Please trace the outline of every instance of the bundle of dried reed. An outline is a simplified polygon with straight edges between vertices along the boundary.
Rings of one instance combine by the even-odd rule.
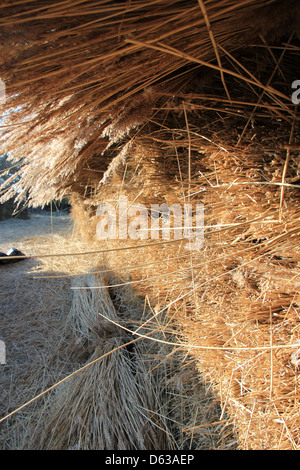
[[[50,394],[44,411],[39,418],[39,424],[31,435],[26,445],[30,448],[51,449],[104,449],[108,450],[161,449],[168,448],[167,425],[160,424],[155,412],[161,408],[159,387],[145,368],[138,345],[132,344],[132,338],[98,314],[118,322],[119,318],[108,292],[104,289],[91,291],[87,290],[75,291],[69,317],[65,326],[67,335],[63,343],[64,354],[67,360],[68,355],[67,351],[72,351],[73,364],[94,363],[81,372],[76,374],[54,390],[53,396]],[[99,274],[95,280],[93,276],[75,278],[74,285],[79,284],[88,288],[105,282]],[[65,345],[68,341],[67,349]]]
[[[239,62],[239,56],[250,42],[267,47],[264,42],[269,38],[279,38],[298,23],[296,1],[287,9],[283,1],[273,0],[266,4],[258,0],[213,2],[187,2],[156,0],[151,3],[136,1],[129,5],[125,2],[100,4],[92,1],[81,3],[47,2],[42,5],[34,1],[18,4],[9,1],[1,7],[1,40],[2,48],[0,74],[6,85],[7,98],[3,112],[1,148],[15,161],[22,160],[22,182],[18,186],[17,196],[19,200],[27,196],[33,204],[45,203],[55,197],[61,197],[74,193],[89,196],[98,183],[111,160],[119,153],[117,142],[142,125],[147,136],[149,130],[145,125],[155,119],[165,120],[166,109],[182,108],[182,98],[192,110],[210,109],[236,115],[242,110],[251,118],[251,99],[263,96],[258,105],[259,110],[284,119],[291,118],[290,96],[285,91],[259,79],[250,63],[246,66]],[[214,96],[191,98],[191,92],[201,93],[201,83],[206,83]],[[243,92],[250,93],[250,98],[241,96],[234,97],[237,83]],[[281,65],[270,49],[270,57],[281,73]],[[294,54],[294,47],[287,44],[285,50]],[[13,187],[4,197],[8,197],[15,191]]]
[[[127,195],[129,203],[180,203],[188,201],[205,205],[205,243],[201,250],[187,252],[182,241],[157,244],[136,240],[108,240],[100,247],[105,250],[106,265],[147,298],[156,309],[153,319],[166,315],[168,324],[175,325],[183,340],[182,348],[196,359],[199,370],[214,387],[222,404],[221,422],[227,408],[235,424],[241,448],[299,448],[299,376],[298,372],[299,308],[299,118],[290,94],[297,72],[299,10],[296,2],[270,1],[177,2],[151,1],[99,5],[91,1],[69,6],[61,2],[39,5],[35,2],[3,7],[1,23],[4,48],[12,44],[4,58],[0,70],[8,90],[7,109],[11,110],[3,129],[3,146],[16,161],[23,156],[22,179],[17,189],[19,200],[28,192],[31,204],[44,203],[54,197],[71,196],[73,203],[73,214],[83,237],[96,243],[97,207],[102,201],[117,204],[119,195]],[[81,286],[90,291],[92,286]]]

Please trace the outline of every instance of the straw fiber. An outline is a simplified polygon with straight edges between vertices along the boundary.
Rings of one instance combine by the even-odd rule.
[[[66,197],[71,201],[76,236],[104,255],[93,266],[104,266],[117,277],[116,284],[128,285],[138,297],[145,298],[153,318],[145,326],[139,318],[140,333],[158,339],[154,333],[156,322],[177,337],[169,341],[192,361],[220,404],[218,421],[232,423],[239,449],[299,449],[299,359],[300,213],[299,209],[300,169],[299,112],[292,85],[299,78],[300,18],[298,2],[246,0],[194,1],[135,0],[130,2],[5,2],[0,9],[1,53],[0,74],[6,85],[7,98],[3,108],[1,148],[9,153],[12,163],[20,165],[20,182],[3,195],[3,200],[13,195],[33,206]],[[179,241],[172,233],[169,240],[151,238],[151,231],[137,238],[97,239],[98,205],[109,202],[117,211],[120,195],[127,198],[128,206],[159,204],[204,205],[204,241],[201,247],[189,251],[185,233]],[[86,407],[84,390],[94,374],[98,381],[105,380],[111,386],[112,375],[118,376],[115,390],[108,388],[107,400],[93,384],[99,409],[93,419],[87,414],[86,428],[97,427],[97,442],[106,447],[120,445],[101,433],[102,419],[111,419],[109,403],[132,372],[124,349],[111,354],[124,365],[125,379],[106,361],[64,383],[62,391],[67,403],[75,402],[74,392],[79,388]],[[97,335],[99,328],[87,330],[86,316],[94,315],[86,304],[93,301],[102,279],[95,278],[92,286],[89,272],[82,269],[87,278],[78,279],[74,302],[85,302],[79,309],[85,316],[73,314],[71,324],[86,337]],[[132,323],[125,326],[113,313],[109,320],[97,318],[103,332],[112,332],[102,340],[98,355],[130,338],[139,338]],[[134,445],[141,448],[146,445],[138,433],[145,415],[136,413],[131,434]],[[141,390],[119,397],[123,403],[133,399],[139,409],[150,407]],[[59,398],[53,408],[55,423],[64,430],[78,415],[59,418],[61,403]],[[150,434],[148,446],[159,447],[162,442]],[[129,416],[125,413],[120,435],[128,429]],[[190,423],[186,427],[193,435],[200,430]]]

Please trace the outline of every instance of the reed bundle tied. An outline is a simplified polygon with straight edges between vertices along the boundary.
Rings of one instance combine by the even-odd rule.
[[[102,201],[116,204],[120,195],[126,195],[130,203],[202,203],[205,208],[204,246],[199,250],[188,252],[180,242],[152,246],[151,240],[107,240],[107,264],[157,307],[155,317],[166,316],[176,327],[184,348],[197,362],[198,369],[214,387],[222,406],[221,421],[227,409],[236,427],[240,448],[299,449],[299,376],[298,372],[299,310],[299,220],[299,118],[296,104],[291,100],[292,83],[299,78],[299,9],[297,2],[244,0],[236,2],[170,1],[157,0],[152,2],[137,1],[100,4],[92,1],[72,3],[48,2],[7,3],[1,7],[1,42],[3,50],[0,73],[6,84],[7,98],[3,112],[1,148],[10,152],[13,163],[22,163],[16,199],[28,198],[29,204],[36,205],[67,196],[72,199],[74,219],[83,238],[96,242],[97,208]],[[2,197],[7,198],[17,191],[13,185]]]

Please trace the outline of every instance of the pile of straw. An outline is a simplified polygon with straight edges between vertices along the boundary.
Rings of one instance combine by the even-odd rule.
[[[22,159],[21,182],[17,189],[18,200],[29,194],[29,204],[43,204],[54,198],[71,197],[77,230],[85,239],[96,243],[97,207],[102,201],[117,204],[120,194],[127,196],[129,203],[202,203],[205,208],[205,239],[203,248],[189,252],[179,240],[154,245],[150,240],[110,240],[97,246],[106,250],[105,265],[140,295],[146,296],[154,312],[153,319],[162,318],[177,331],[182,349],[196,361],[198,369],[212,387],[221,404],[220,422],[228,411],[237,431],[240,449],[295,449],[299,448],[299,277],[299,220],[299,119],[296,106],[291,99],[291,84],[297,79],[299,46],[299,9],[296,2],[270,1],[170,2],[156,0],[150,3],[140,1],[112,3],[80,2],[73,6],[63,2],[45,3],[7,4],[0,9],[3,51],[0,73],[7,86],[6,116],[1,141],[15,163]],[[82,285],[89,292],[92,286]]]
[[[160,423],[160,419],[156,416],[151,417],[155,409],[159,409],[160,393],[158,386],[143,364],[139,347],[132,344],[132,338],[122,330],[112,325],[106,318],[115,321],[120,320],[107,290],[93,290],[91,294],[88,290],[74,292],[70,313],[65,325],[66,333],[60,353],[72,364],[77,366],[92,363],[79,373],[72,375],[70,379],[57,387],[47,401],[44,412],[40,413],[38,423],[27,442],[26,448],[55,449],[100,449],[104,450],[165,449],[169,447],[169,440],[166,433],[167,426]],[[98,275],[96,280],[93,276],[76,278],[75,284],[89,287],[103,284],[103,278]],[[134,351],[130,353],[130,346]]]

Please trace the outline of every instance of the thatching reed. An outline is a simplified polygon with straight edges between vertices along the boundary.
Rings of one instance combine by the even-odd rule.
[[[169,447],[169,440],[166,434],[167,426],[161,424],[156,416],[151,417],[155,409],[159,409],[160,392],[156,383],[146,369],[140,357],[139,346],[132,344],[132,338],[107,320],[102,318],[99,313],[114,321],[120,321],[110,296],[106,290],[85,291],[76,291],[73,297],[72,305],[66,325],[66,336],[63,341],[61,354],[73,364],[93,363],[88,367],[55,389],[53,397],[51,393],[44,412],[40,413],[38,424],[27,441],[26,448],[55,449],[100,449],[104,450],[165,449]],[[98,275],[96,281],[93,276],[75,278],[75,282],[88,287],[98,285],[105,281]]]
[[[33,205],[68,196],[72,199],[74,217],[79,233],[96,248],[110,250],[105,252],[105,265],[147,299],[155,311],[154,319],[162,318],[178,332],[183,349],[195,359],[200,372],[212,386],[221,403],[221,422],[227,409],[238,433],[240,449],[299,449],[299,407],[298,343],[299,339],[299,119],[296,106],[291,99],[291,84],[297,79],[299,47],[299,8],[296,2],[273,1],[171,2],[157,0],[152,2],[111,3],[81,2],[72,5],[32,2],[20,5],[9,2],[1,9],[1,20],[3,52],[0,73],[7,86],[6,109],[11,112],[3,121],[3,151],[9,151],[14,163],[22,159],[21,182],[17,189],[19,200],[29,193],[29,204]],[[185,249],[184,242],[154,244],[149,240],[108,240],[100,245],[96,238],[97,208],[102,201],[117,204],[120,194],[127,196],[130,204],[201,202],[205,208],[205,242],[201,249],[190,252]]]
[[[21,199],[28,190],[30,201],[40,203],[75,192],[87,196],[99,181],[109,162],[118,152],[120,139],[142,124],[144,133],[149,134],[147,122],[165,120],[165,116],[174,115],[176,108],[182,113],[182,100],[193,110],[209,109],[237,115],[242,112],[251,118],[253,104],[263,99],[260,113],[288,119],[292,114],[290,95],[255,76],[255,64],[240,64],[235,51],[243,51],[252,42],[267,49],[266,38],[281,38],[286,32],[287,24],[290,32],[285,48],[287,55],[295,53],[294,45],[289,46],[298,23],[297,2],[291,2],[289,8],[279,1],[259,2],[255,0],[239,2],[210,2],[206,8],[203,2],[156,1],[152,2],[117,3],[77,2],[74,6],[60,2],[29,2],[19,5],[9,1],[1,7],[1,59],[0,74],[5,83],[7,98],[5,109],[11,110],[7,120],[3,121],[4,129],[1,145],[3,152],[8,151],[14,160],[23,159]],[[269,78],[270,67],[282,70],[282,65],[270,50],[268,62],[263,65]],[[207,84],[212,96],[203,98],[203,83]],[[235,90],[239,83],[242,95],[236,96]],[[234,83],[229,96],[228,86],[229,80]],[[252,46],[250,51],[252,58],[256,51]],[[213,107],[207,99],[216,101]],[[208,17],[211,28],[208,35]],[[254,103],[247,96],[256,98]]]
[[[22,263],[3,268],[0,274],[2,311],[1,320],[1,337],[5,339],[7,350],[7,365],[3,367],[1,377],[1,420],[0,449],[132,449],[202,449],[231,447],[235,445],[232,436],[226,437],[229,428],[227,421],[218,423],[219,408],[201,382],[193,365],[186,364],[181,352],[166,344],[137,337],[111,323],[108,319],[119,322],[126,328],[136,328],[148,318],[143,300],[135,296],[130,287],[109,288],[107,284],[119,282],[108,269],[99,268],[105,272],[86,276],[79,275],[82,270],[90,271],[95,258],[90,255],[81,256],[80,260],[42,257],[55,249],[59,251],[73,250],[84,251],[87,247],[70,235],[43,233],[16,241],[26,253],[38,255],[38,259],[29,259]],[[149,323],[146,333],[166,341],[173,333],[157,321],[154,326]],[[40,229],[50,232],[50,217],[45,216],[41,227],[41,217],[33,216],[29,222],[22,224],[23,229],[36,228],[35,218],[40,221]],[[20,221],[8,221],[2,228],[3,242],[12,240],[11,222],[20,225]],[[80,286],[92,287],[104,283],[107,288],[99,290],[70,290]],[[54,229],[66,228],[54,218]],[[2,422],[2,416],[11,415]],[[216,426],[222,428],[215,433]]]

